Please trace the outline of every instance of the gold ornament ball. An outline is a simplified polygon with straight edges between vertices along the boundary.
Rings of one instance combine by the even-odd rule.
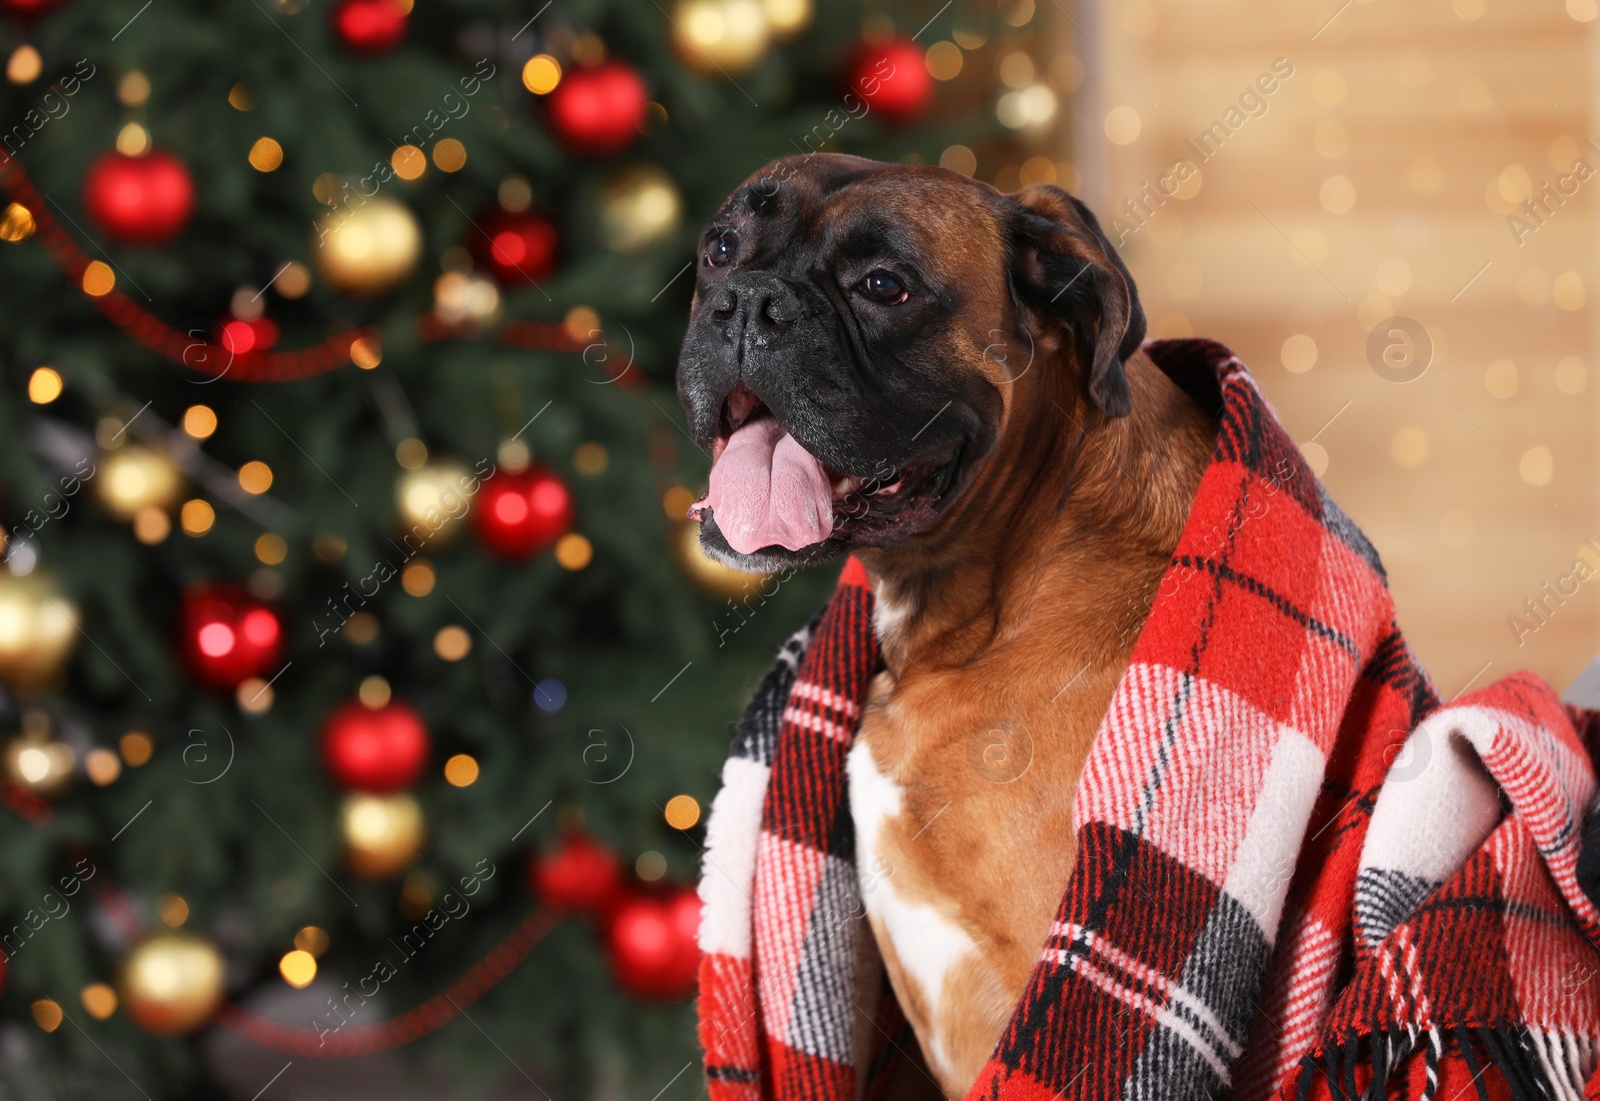
[[[412,540],[412,548],[422,543],[449,540],[469,510],[475,490],[473,473],[463,464],[450,458],[427,462],[401,475],[396,484],[396,503],[402,529]]]
[[[191,1033],[209,1021],[221,1003],[224,991],[224,964],[218,949],[206,939],[187,933],[164,933],[146,939],[129,953],[122,966],[119,984],[124,1012],[149,1033],[166,1036]]]
[[[344,796],[340,810],[340,826],[346,865],[352,874],[368,879],[389,879],[408,868],[420,854],[425,836],[425,827],[420,803],[409,793],[382,795],[351,793]]]
[[[677,523],[673,540],[677,558],[685,573],[695,585],[711,595],[738,599],[763,594],[762,586],[771,575],[755,574],[734,569],[708,556],[701,546],[699,537],[700,527],[698,522],[688,520]]]
[[[762,0],[682,0],[675,8],[673,36],[675,48],[685,64],[707,75],[737,74],[754,66],[765,53],[771,41],[772,29]]]
[[[813,14],[812,0],[763,0],[763,6],[766,17],[774,37],[783,38],[792,37],[806,28],[811,22]]]
[[[357,205],[344,205],[319,219],[313,238],[314,259],[324,278],[339,291],[373,294],[388,290],[406,279],[414,269],[420,256],[422,238],[418,223],[408,207],[392,199],[376,198]]]
[[[5,772],[17,784],[39,795],[53,796],[62,792],[70,782],[76,761],[76,754],[68,745],[37,734],[19,737],[9,742],[4,749]]]
[[[57,677],[63,664],[76,645],[79,635],[79,611],[59,591],[48,577],[35,573],[19,577],[0,570],[0,678],[18,687],[31,687],[45,684]]]
[[[167,511],[175,504],[183,487],[183,481],[175,466],[166,455],[141,445],[131,444],[103,453],[93,481],[98,499],[111,514],[120,520],[131,520],[141,509],[152,506]]]
[[[671,177],[656,165],[638,165],[621,170],[602,187],[598,198],[600,230],[603,241],[610,250],[626,255],[640,253],[661,241],[679,228],[683,212],[682,198]]]

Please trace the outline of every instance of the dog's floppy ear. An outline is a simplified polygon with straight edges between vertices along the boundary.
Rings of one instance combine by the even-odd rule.
[[[1091,400],[1106,415],[1119,417],[1129,414],[1132,396],[1124,368],[1125,361],[1140,347],[1146,332],[1146,320],[1130,274],[1088,207],[1059,187],[1036,184],[1007,197],[1013,284],[1023,303],[1038,315],[1062,320],[1078,342],[1081,361],[1088,365],[1087,388]]]

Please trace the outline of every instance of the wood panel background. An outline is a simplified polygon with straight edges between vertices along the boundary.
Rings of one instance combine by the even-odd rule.
[[[1600,195],[1600,130],[1595,103],[1596,27],[1594,0],[1458,0],[1274,3],[1252,0],[1081,0],[1052,19],[1059,42],[1080,57],[1088,76],[1073,105],[1069,143],[1081,193],[1102,216],[1136,278],[1155,334],[1213,336],[1240,353],[1332,492],[1382,552],[1404,630],[1445,695],[1517,668],[1532,668],[1563,688],[1600,647],[1600,578],[1582,583],[1573,572],[1580,552],[1600,565],[1600,482],[1596,449],[1596,197]],[[1369,336],[1376,323],[1396,315],[1420,322],[1436,347],[1428,370],[1409,383],[1382,377],[1368,359]],[[1224,115],[1278,58],[1294,70],[1279,86],[1203,163],[1186,143]],[[1168,201],[1140,224],[1124,204],[1185,157],[1199,169],[1199,190]],[[1519,204],[1565,176],[1569,191],[1537,224]],[[1519,235],[1507,221],[1514,212],[1537,227]],[[1569,174],[1580,159],[1594,172],[1586,181]]]

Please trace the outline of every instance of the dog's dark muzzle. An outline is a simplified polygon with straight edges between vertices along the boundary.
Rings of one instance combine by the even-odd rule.
[[[707,304],[714,324],[722,328],[730,341],[764,347],[771,340],[781,338],[792,331],[792,327],[812,316],[803,296],[801,287],[771,272],[743,272],[731,277],[715,291]]]
[[[769,272],[745,270],[731,275],[703,299],[680,361],[679,393],[690,415],[690,430],[698,445],[707,448],[730,429],[723,416],[723,403],[741,382],[808,445],[832,451],[826,425],[849,425],[850,407],[861,401],[852,384],[854,372],[836,315],[818,291]]]

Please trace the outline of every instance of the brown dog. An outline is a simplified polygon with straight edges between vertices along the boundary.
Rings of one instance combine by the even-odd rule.
[[[876,677],[849,762],[850,797],[868,917],[894,989],[943,1093],[963,1096],[994,1046],[1034,966],[1075,858],[1071,813],[1078,775],[1184,523],[1214,442],[1215,425],[1138,350],[1146,324],[1130,277],[1086,207],[1056,187],[1034,186],[1012,196],[943,169],[817,155],[779,160],[751,177],[716,215],[704,238],[694,309],[679,365],[679,392],[697,442],[714,453],[710,492],[696,506],[707,551],[741,568],[764,571],[856,553],[873,579],[885,669]]]

